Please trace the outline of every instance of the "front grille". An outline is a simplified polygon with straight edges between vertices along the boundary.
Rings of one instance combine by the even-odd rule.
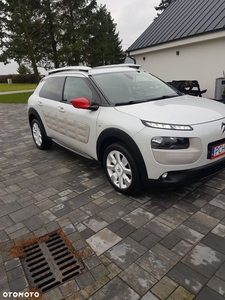
[[[26,258],[21,259],[23,267],[29,283],[32,288],[34,287],[41,291],[41,292],[45,292],[55,287],[68,280],[81,273],[82,265],[75,256],[75,252],[70,246],[66,244],[62,237],[59,233],[56,232],[49,235],[46,241],[40,241],[26,247],[23,247],[23,251],[26,255]]]

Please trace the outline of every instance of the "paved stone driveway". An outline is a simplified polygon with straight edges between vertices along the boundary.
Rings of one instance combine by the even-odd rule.
[[[6,292],[16,292],[30,290],[19,259],[8,256],[8,251],[18,240],[36,236],[42,236],[59,228],[63,230],[77,251],[87,250],[90,246],[93,251],[91,256],[84,260],[85,269],[82,274],[77,276],[72,280],[44,294],[44,299],[56,300],[60,299],[121,300],[151,300],[162,299],[179,300],[183,299],[210,300],[225,299],[225,172],[222,172],[209,181],[173,191],[145,191],[133,197],[127,197],[116,192],[110,186],[101,167],[95,163],[54,145],[50,151],[41,151],[36,148],[32,140],[28,124],[25,105],[16,105],[0,104],[0,241],[1,245],[0,266],[0,299],[10,299],[14,297],[4,297]]]

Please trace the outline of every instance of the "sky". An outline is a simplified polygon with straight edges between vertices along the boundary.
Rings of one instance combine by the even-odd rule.
[[[125,51],[136,40],[153,21],[153,19],[158,15],[154,7],[159,5],[162,0],[97,0],[98,5],[106,5],[106,9],[110,12],[112,18],[116,24],[116,30],[119,34],[119,37],[122,42],[122,47]],[[5,65],[2,63],[0,63],[0,75],[9,74],[16,74],[18,66],[15,62],[10,63],[12,64]],[[46,72],[43,68],[38,70],[43,74],[46,74]]]

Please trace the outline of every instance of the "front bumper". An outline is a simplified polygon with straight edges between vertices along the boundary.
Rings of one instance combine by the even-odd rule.
[[[192,183],[197,182],[202,179],[208,178],[225,169],[225,158],[224,158],[214,162],[213,162],[207,165],[195,168],[185,170],[177,171],[169,171],[167,172],[168,174],[166,178],[163,178],[162,175],[157,179],[147,179],[145,178],[142,180],[144,185],[152,185],[159,187],[168,187],[183,186],[188,185]]]

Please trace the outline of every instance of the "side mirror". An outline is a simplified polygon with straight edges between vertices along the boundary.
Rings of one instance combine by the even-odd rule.
[[[71,100],[72,105],[76,108],[83,109],[96,110],[100,107],[97,104],[91,105],[90,101],[86,98],[76,98]]]

